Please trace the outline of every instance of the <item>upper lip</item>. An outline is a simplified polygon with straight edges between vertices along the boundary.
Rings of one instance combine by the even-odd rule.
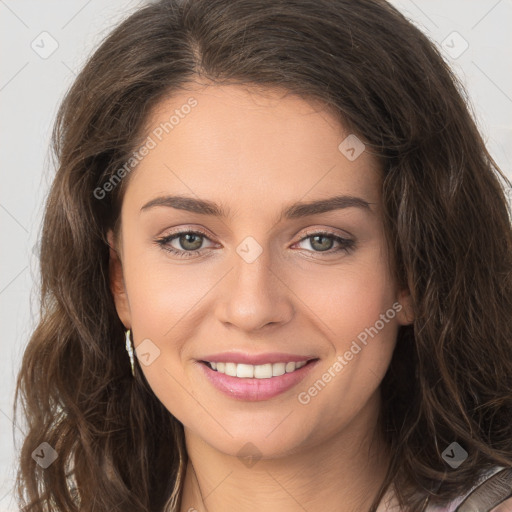
[[[317,358],[313,356],[304,356],[295,354],[279,353],[270,353],[252,354],[232,352],[225,352],[223,353],[214,354],[202,357],[200,360],[210,362],[228,362],[238,364],[260,365],[265,363],[296,362],[306,361]]]

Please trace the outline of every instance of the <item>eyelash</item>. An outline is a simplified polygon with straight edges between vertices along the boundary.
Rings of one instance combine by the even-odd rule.
[[[189,258],[196,255],[200,255],[202,249],[187,251],[175,249],[168,244],[173,240],[183,235],[191,234],[201,236],[208,239],[210,239],[206,233],[199,231],[186,230],[170,234],[155,240],[155,241],[162,249],[171,253],[181,258]],[[314,236],[322,236],[332,239],[340,244],[340,247],[334,250],[320,251],[311,251],[309,252],[333,254],[342,251],[348,254],[355,248],[355,241],[343,238],[329,232],[321,231],[315,231],[313,232],[307,232],[305,237],[304,237],[296,243],[304,242],[303,241]]]

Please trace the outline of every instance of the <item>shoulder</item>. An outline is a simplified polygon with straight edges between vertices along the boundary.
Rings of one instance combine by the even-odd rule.
[[[512,512],[512,468],[496,467],[483,473],[475,486],[466,493],[460,496],[446,505],[442,506],[433,506],[427,507],[426,512]]]

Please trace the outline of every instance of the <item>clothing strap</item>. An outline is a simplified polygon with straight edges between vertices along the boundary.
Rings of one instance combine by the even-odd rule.
[[[464,499],[455,510],[455,512],[490,512],[496,507],[512,497],[512,468],[505,468],[497,471],[474,488]],[[510,512],[512,512],[512,502],[510,508]],[[509,509],[504,507],[504,511]]]

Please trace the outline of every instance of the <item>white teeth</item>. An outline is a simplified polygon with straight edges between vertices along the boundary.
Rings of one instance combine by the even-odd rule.
[[[236,376],[237,374],[237,364],[228,362],[229,363],[225,363],[225,374],[229,376]]]
[[[272,377],[272,364],[268,363],[269,364],[258,365],[254,366],[254,377],[259,379],[270,378]]]
[[[286,373],[288,373],[293,372],[296,368],[296,363],[292,362],[286,364],[285,369]]]
[[[286,373],[290,373],[301,368],[307,364],[307,361],[300,362],[276,363],[270,363],[259,365],[239,364],[228,362],[214,362],[208,363],[212,369],[230,376],[241,378],[250,378],[265,379],[280,376]]]
[[[242,378],[253,378],[254,374],[254,367],[253,365],[243,364],[237,364],[236,372],[236,376]]]
[[[274,363],[272,366],[272,376],[279,376],[284,374],[285,373],[285,369],[286,363]]]

